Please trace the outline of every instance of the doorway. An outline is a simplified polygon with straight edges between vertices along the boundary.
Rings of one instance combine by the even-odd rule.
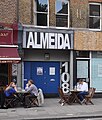
[[[34,82],[37,87],[42,89],[45,94],[54,94],[58,93],[58,86],[60,86],[60,62],[24,62],[24,79],[28,79],[27,80],[25,83],[24,81],[24,86],[25,86],[28,80],[30,79],[34,80]]]

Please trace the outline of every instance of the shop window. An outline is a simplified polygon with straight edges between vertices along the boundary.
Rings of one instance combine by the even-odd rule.
[[[89,58],[89,52],[87,51],[76,51],[76,57],[83,58]]]
[[[0,86],[6,86],[8,83],[8,64],[0,64]]]
[[[34,9],[34,19],[35,25],[40,26],[48,26],[48,0],[34,0],[35,2],[34,6],[35,4]]]
[[[69,27],[69,1],[67,0],[56,0],[55,6],[56,14],[56,27]]]
[[[89,28],[94,29],[101,29],[101,13],[102,15],[101,10],[101,4],[95,3],[90,3],[89,6]]]

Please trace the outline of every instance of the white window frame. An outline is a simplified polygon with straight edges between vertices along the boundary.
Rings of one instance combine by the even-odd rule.
[[[34,26],[37,27],[46,27],[44,28],[49,27],[49,0],[47,0],[48,2],[48,12],[40,12],[36,11],[36,4],[35,0],[34,1],[34,10],[33,8],[34,14]],[[47,26],[41,26],[37,25],[37,21],[36,14],[39,13],[46,14],[47,16]]]
[[[68,20],[67,23],[68,21],[68,26],[66,27],[60,27],[56,26],[54,27],[62,29],[65,28],[69,28],[69,22],[70,24],[69,17],[70,13],[69,12],[69,0],[64,0],[68,2],[68,14],[65,14],[61,13],[57,14],[56,7],[56,1],[62,1],[60,0],[55,0],[55,15],[63,15],[61,16],[67,15],[68,16]]]
[[[98,31],[102,30],[102,11],[101,13],[102,9],[102,4],[100,3],[89,3],[89,5],[98,5],[100,6],[100,18],[99,16],[100,20],[100,29],[89,28],[89,29],[94,31]],[[90,12],[89,14],[89,19],[90,17],[94,17],[98,18],[98,16],[90,16]],[[89,12],[90,10],[90,6],[89,7]]]

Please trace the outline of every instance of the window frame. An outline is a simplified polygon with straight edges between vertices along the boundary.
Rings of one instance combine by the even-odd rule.
[[[34,26],[37,27],[46,27],[44,28],[49,27],[49,0],[47,0],[48,4],[48,12],[41,12],[37,11],[36,7],[37,9],[36,5],[36,1],[34,0],[33,15],[34,15],[33,19],[34,17]],[[42,25],[42,26],[37,25],[37,14],[40,14],[38,13],[42,14],[46,14],[47,16],[47,25],[45,26]]]
[[[90,11],[90,5],[99,5],[100,7],[100,16],[94,16],[90,15],[90,12],[89,15],[89,19],[92,18],[99,18],[100,20],[100,28],[98,29],[99,28],[94,29],[96,28],[90,28],[89,26],[89,29],[94,31],[98,31],[102,30],[102,11],[101,13],[102,9],[102,4],[100,3],[89,3],[89,13]]]
[[[69,28],[69,22],[70,24],[69,18],[70,14],[69,5],[69,0],[64,0],[68,2],[68,14],[58,13],[57,14],[56,7],[56,1],[62,1],[60,0],[55,0],[55,15],[58,16],[56,15],[67,16],[68,18],[67,23],[68,23],[67,27],[54,26],[57,28],[63,29],[64,28]]]

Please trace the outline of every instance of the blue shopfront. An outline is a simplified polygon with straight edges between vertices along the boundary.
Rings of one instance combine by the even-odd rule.
[[[44,28],[37,28],[26,26],[24,26],[23,35],[23,44],[24,56],[22,64],[22,87],[25,87],[25,85],[29,79],[32,79],[37,87],[42,89],[45,94],[58,94],[58,87],[62,87],[64,92],[67,93],[69,90],[73,85],[73,42],[73,31],[67,30],[56,29]]]

